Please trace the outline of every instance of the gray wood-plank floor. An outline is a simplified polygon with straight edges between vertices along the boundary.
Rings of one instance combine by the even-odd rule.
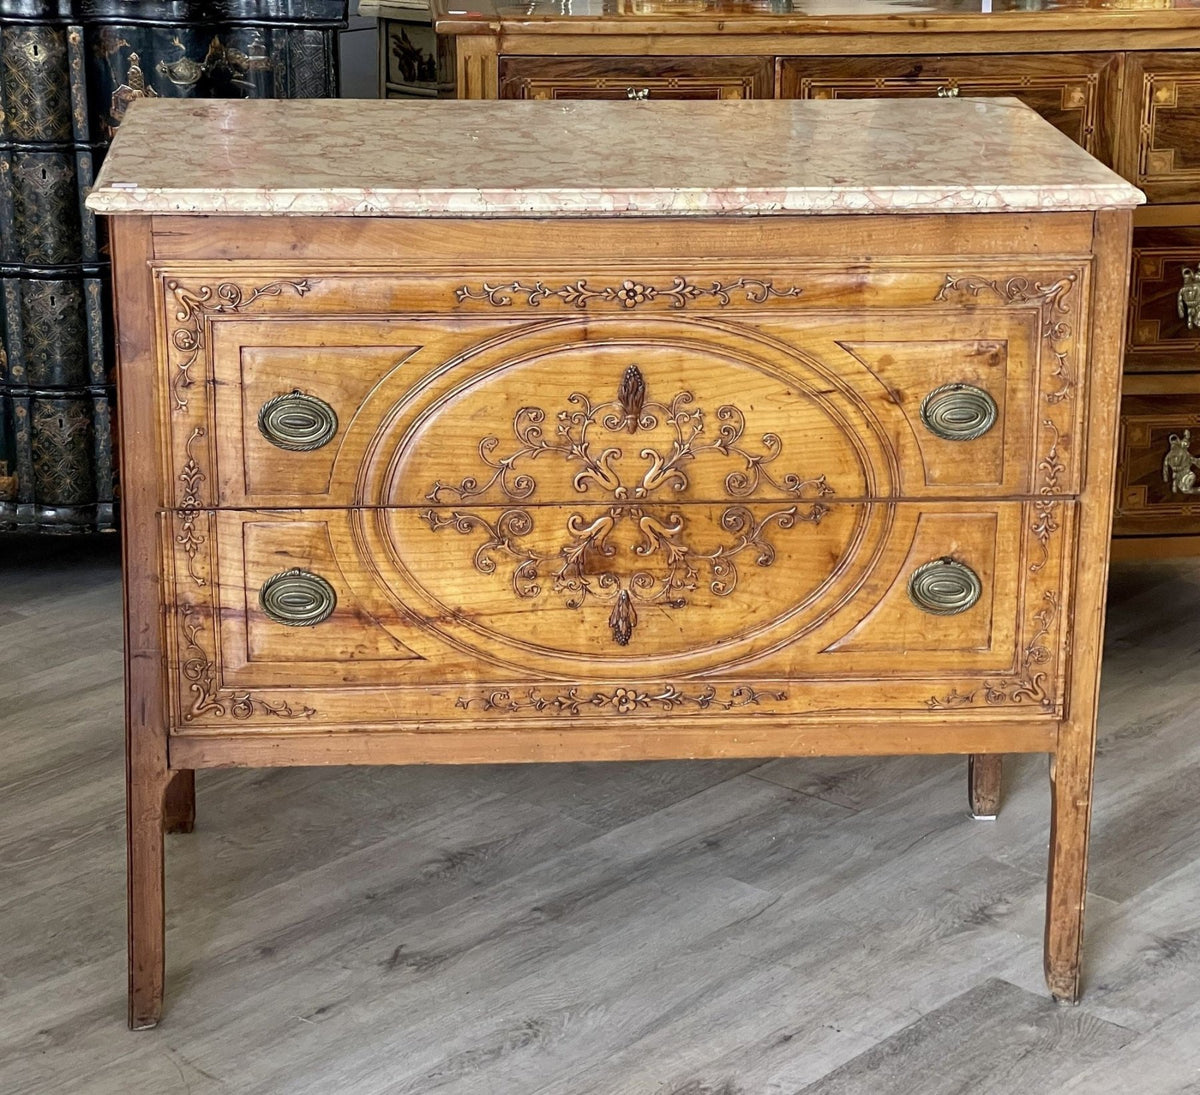
[[[166,1019],[155,1032],[126,1032],[119,564],[115,539],[52,542],[0,539],[0,1092],[4,1095],[282,1095],[971,1095],[1200,1092],[1200,562],[1117,565],[1112,576],[1086,947],[1086,995],[1080,1008],[1056,1007],[1041,985],[1041,933],[1048,798],[1044,757],[1011,758],[1000,820],[974,823],[965,812],[965,761],[947,758],[440,768],[200,772],[197,832],[168,838],[168,991]]]

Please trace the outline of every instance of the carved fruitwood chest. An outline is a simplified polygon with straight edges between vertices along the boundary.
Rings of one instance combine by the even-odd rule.
[[[1133,189],[1014,100],[937,103],[652,104],[633,116],[616,104],[345,103],[137,104],[128,117],[90,203],[114,217],[127,548],[132,1022],[156,1022],[162,994],[162,831],[191,826],[191,771],[205,766],[636,759],[833,754],[1047,752],[1055,759],[1046,972],[1055,995],[1075,997],[1105,577]]]

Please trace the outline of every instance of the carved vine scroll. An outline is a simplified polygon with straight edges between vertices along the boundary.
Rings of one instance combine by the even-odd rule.
[[[614,399],[596,405],[582,392],[568,397],[575,409],[558,412],[553,436],[544,433],[545,410],[523,406],[514,416],[513,431],[519,446],[498,458],[499,438],[488,435],[478,443],[479,458],[492,473],[484,482],[467,475],[455,486],[436,481],[426,496],[429,501],[466,503],[496,492],[507,502],[524,503],[534,498],[538,483],[523,467],[543,454],[556,453],[578,468],[572,480],[576,492],[600,491],[609,505],[590,517],[571,512],[559,543],[549,552],[530,543],[536,520],[529,509],[514,505],[493,518],[461,507],[446,513],[431,508],[420,514],[434,532],[449,529],[481,539],[472,559],[476,571],[495,574],[504,558],[511,566],[509,579],[516,597],[538,598],[546,580],[572,610],[591,599],[612,603],[609,625],[614,643],[624,647],[632,640],[638,623],[637,606],[653,604],[681,610],[703,582],[715,596],[730,596],[739,582],[739,559],[745,554],[759,567],[771,566],[777,555],[770,534],[793,529],[799,523],[818,524],[829,508],[821,501],[781,506],[758,516],[744,504],[727,505],[717,520],[725,541],[707,552],[695,549],[688,542],[689,512],[648,508],[658,492],[683,493],[689,486],[688,466],[702,457],[735,462],[723,485],[730,499],[750,499],[765,483],[798,500],[818,499],[833,494],[824,476],[806,477],[794,473],[776,474],[771,466],[781,454],[782,442],[773,432],[762,435],[760,452],[744,445],[745,417],[737,407],[725,404],[715,410],[716,430],[711,438],[706,430],[706,412],[695,407],[692,392],[679,392],[666,403],[648,399],[645,378],[636,364],[625,370]],[[595,431],[635,434],[657,428],[664,422],[674,435],[669,446],[646,444],[638,452],[644,467],[628,483],[623,475],[621,447],[594,444]],[[622,524],[633,524],[636,537],[629,559],[619,558],[612,534]]]
[[[750,685],[739,685],[720,690],[707,686],[696,692],[685,692],[671,684],[619,687],[588,692],[576,687],[549,694],[538,688],[530,688],[521,696],[507,689],[494,689],[475,696],[459,696],[455,706],[467,710],[476,702],[482,711],[510,713],[533,712],[576,717],[589,712],[625,715],[654,709],[668,711],[683,707],[693,707],[699,710],[727,710],[760,704],[763,699],[781,701],[787,698],[786,692],[779,690],[760,690]]]
[[[511,307],[520,297],[528,307],[538,307],[543,301],[556,300],[576,309],[585,310],[591,303],[610,303],[629,310],[654,301],[667,302],[672,309],[683,309],[690,303],[706,299],[721,307],[730,305],[734,293],[741,292],[748,303],[761,304],[772,298],[798,297],[804,291],[800,288],[776,289],[771,281],[740,277],[727,282],[715,281],[706,286],[695,283],[684,276],[674,276],[668,285],[658,286],[627,278],[619,284],[592,288],[585,279],[555,287],[548,286],[539,280],[527,285],[519,280],[495,285],[485,282],[475,290],[466,284],[454,291],[457,302],[480,301],[495,307]]]
[[[261,298],[279,296],[286,288],[303,297],[310,289],[308,281],[279,281],[248,289],[231,282],[222,282],[215,287],[206,285],[191,290],[172,278],[165,286],[175,299],[174,326],[170,336],[172,346],[180,354],[174,363],[171,384],[174,411],[181,412],[188,408],[188,391],[197,382],[191,373],[205,351],[205,320],[209,315],[238,313],[249,307]]]
[[[207,630],[203,611],[195,604],[185,603],[181,606],[180,625],[184,646],[181,671],[193,700],[183,713],[184,721],[191,721],[201,715],[212,715],[245,721],[257,713],[283,719],[310,718],[317,713],[314,708],[303,705],[296,709],[285,700],[267,700],[248,691],[223,691],[218,687],[216,663],[203,647],[201,635]]]

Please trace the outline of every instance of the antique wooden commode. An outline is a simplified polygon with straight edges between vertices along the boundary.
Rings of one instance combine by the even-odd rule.
[[[234,765],[452,763],[846,754],[1047,752],[1053,757],[1046,974],[1055,997],[1077,997],[1100,652],[1133,189],[1014,99],[960,101],[696,103],[137,103],[129,113],[89,203],[113,217],[125,516],[132,1025],[154,1025],[163,995],[163,831],[191,826],[194,768]]]

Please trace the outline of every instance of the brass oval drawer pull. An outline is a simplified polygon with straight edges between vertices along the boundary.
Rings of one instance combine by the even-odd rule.
[[[939,438],[954,441],[967,441],[976,439],[989,431],[998,419],[997,403],[987,391],[967,384],[950,384],[934,389],[922,401],[919,414],[923,423],[929,431]]]
[[[259,595],[259,603],[263,613],[275,622],[288,626],[313,626],[327,620],[335,609],[337,600],[335,591],[328,581],[316,574],[297,568],[271,576],[262,586]]]
[[[908,587],[909,596],[915,606],[927,613],[935,615],[954,615],[970,609],[980,598],[982,591],[981,581],[971,568],[948,557],[944,557],[919,566],[910,576]]]
[[[649,88],[643,88],[639,89],[631,86],[626,88],[626,95],[627,99],[637,101],[644,101],[649,99],[651,93]]]
[[[936,95],[940,98],[959,98],[960,90],[957,86],[943,85],[936,88]]]
[[[258,429],[268,441],[279,448],[291,451],[311,451],[326,445],[335,435],[338,428],[337,415],[332,407],[317,397],[303,393],[298,390],[274,397],[261,406],[258,416]]]

